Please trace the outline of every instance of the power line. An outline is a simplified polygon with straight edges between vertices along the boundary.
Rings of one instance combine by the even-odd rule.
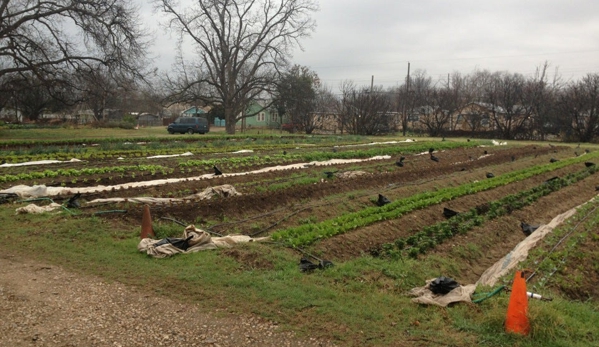
[[[365,67],[369,67],[385,65],[400,64],[404,64],[410,61],[419,63],[428,62],[444,62],[470,60],[493,59],[517,58],[528,57],[572,54],[593,53],[599,53],[599,50],[588,50],[586,51],[565,51],[549,53],[520,54],[510,55],[493,55],[489,56],[467,57],[446,58],[434,59],[412,59],[398,60],[383,62],[361,64],[339,65],[320,66],[310,67],[313,69],[329,69],[342,68]]]

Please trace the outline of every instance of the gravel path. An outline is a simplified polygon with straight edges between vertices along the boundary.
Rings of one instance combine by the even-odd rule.
[[[276,324],[254,316],[234,316],[226,312],[201,312],[195,307],[191,307],[175,301],[147,294],[118,283],[106,283],[99,279],[71,273],[60,268],[10,256],[3,256],[0,260],[0,346],[124,346],[304,346],[334,346],[330,342],[313,339],[300,339],[290,332],[279,332]]]

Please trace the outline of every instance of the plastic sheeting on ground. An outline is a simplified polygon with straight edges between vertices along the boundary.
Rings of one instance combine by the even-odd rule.
[[[158,258],[163,258],[178,254],[183,254],[220,248],[229,248],[239,243],[256,242],[264,241],[270,239],[269,237],[255,238],[245,235],[232,235],[221,237],[213,237],[205,231],[197,228],[193,225],[189,225],[184,230],[182,239],[164,239],[158,240],[147,238],[142,239],[139,243],[137,248],[140,252],[144,252],[153,257]]]
[[[112,198],[96,199],[86,203],[87,206],[102,205],[100,204],[125,202],[136,203],[140,203],[152,205],[160,205],[178,203],[186,203],[191,201],[195,201],[211,199],[213,196],[228,197],[242,195],[231,185],[220,185],[222,186],[208,187],[204,191],[181,198],[163,198],[145,197],[123,198]]]
[[[430,284],[434,279],[426,280],[426,286],[414,288],[408,294],[416,297],[412,299],[412,302],[421,304],[434,305],[445,307],[450,304],[456,302],[471,302],[471,297],[476,288],[476,285],[472,284],[457,287],[444,295],[438,295],[433,293],[429,288]]]
[[[546,235],[550,233],[560,224],[567,219],[574,215],[579,207],[575,207],[555,217],[550,223],[541,226],[522,241],[510,252],[504,257],[498,261],[484,272],[476,283],[478,285],[494,286],[497,281],[503,276],[505,275],[519,263],[527,258],[529,250],[536,246],[538,242],[542,240]]]
[[[81,162],[81,160],[74,158],[72,158],[72,159],[68,161],[52,160],[44,160],[27,162],[17,163],[10,164],[10,163],[1,164],[0,167],[16,167],[21,166],[42,165],[64,163]]]
[[[132,188],[140,188],[163,185],[171,183],[209,179],[216,177],[231,177],[255,174],[276,171],[282,171],[296,169],[302,169],[314,166],[322,166],[346,164],[377,160],[383,160],[390,159],[390,156],[385,155],[362,159],[333,159],[325,161],[315,161],[307,163],[300,163],[287,165],[268,167],[247,172],[233,173],[224,173],[218,176],[211,174],[185,178],[175,178],[147,181],[141,181],[109,186],[83,187],[47,187],[44,185],[29,186],[25,185],[19,185],[0,191],[0,193],[13,193],[22,198],[29,198],[46,197],[64,195],[73,195],[77,193],[85,194]]]
[[[389,144],[407,143],[416,142],[416,140],[408,139],[407,139],[403,141],[393,141],[379,142],[375,142],[359,144],[353,144],[334,146],[335,147],[341,148],[344,147],[350,147],[369,146]]]
[[[62,206],[59,204],[52,202],[51,204],[44,206],[39,206],[35,204],[30,204],[24,207],[18,208],[16,209],[16,213],[19,214],[38,214],[47,212],[51,212],[61,208]]]

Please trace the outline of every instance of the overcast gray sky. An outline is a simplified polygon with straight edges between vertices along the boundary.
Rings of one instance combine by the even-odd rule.
[[[447,74],[457,71],[466,74],[479,70],[518,72],[530,76],[545,60],[550,63],[552,74],[556,66],[564,80],[577,79],[586,74],[599,72],[599,0],[424,0],[415,1],[397,0],[319,0],[320,11],[315,14],[317,28],[310,38],[303,41],[304,51],[296,50],[292,62],[309,67],[317,72],[323,82],[336,90],[342,80],[352,80],[359,85],[369,85],[372,74],[376,85],[392,86],[403,83],[407,72],[407,63],[411,62],[411,71],[423,70],[434,79],[447,79]],[[169,70],[176,42],[159,29],[153,52],[160,57],[156,65],[162,70]],[[161,15],[152,14],[149,6],[144,6],[144,15],[150,21],[157,21]]]

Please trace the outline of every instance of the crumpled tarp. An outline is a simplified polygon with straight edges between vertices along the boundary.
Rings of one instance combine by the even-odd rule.
[[[154,205],[160,205],[176,203],[184,203],[192,201],[206,200],[210,199],[214,196],[229,197],[241,195],[233,186],[228,184],[219,186],[205,188],[204,191],[181,198],[165,198],[145,197],[123,198],[111,198],[97,199],[87,202],[86,205],[89,206],[98,205],[108,203],[118,203],[122,202],[139,203]]]
[[[471,297],[476,288],[476,285],[472,284],[457,287],[444,295],[438,295],[433,293],[430,289],[430,284],[434,279],[426,280],[426,286],[414,288],[408,294],[416,297],[412,299],[412,302],[421,304],[434,305],[445,307],[450,304],[456,302],[471,302]]]
[[[153,257],[158,258],[163,258],[178,254],[183,254],[220,248],[229,248],[238,243],[257,242],[269,240],[269,237],[255,238],[245,235],[232,235],[221,237],[213,237],[207,232],[197,228],[193,225],[189,225],[184,230],[183,236],[180,241],[185,240],[185,248],[183,249],[173,245],[172,239],[165,239],[157,240],[149,238],[145,238],[140,241],[137,248],[140,252],[144,252]],[[174,242],[177,244],[181,244],[181,242]]]
[[[51,204],[44,206],[39,206],[35,204],[30,204],[24,207],[17,208],[16,211],[17,214],[28,214],[26,213],[34,214],[38,214],[47,212],[51,212],[61,208],[62,206],[59,204],[52,202]]]

